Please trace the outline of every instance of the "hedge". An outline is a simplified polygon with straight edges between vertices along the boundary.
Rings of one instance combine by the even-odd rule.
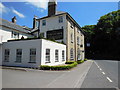
[[[40,67],[41,70],[68,70],[76,66],[77,66],[77,62],[65,62],[69,65],[56,66],[52,66],[42,65]]]
[[[84,61],[87,61],[89,59],[85,58]]]
[[[84,62],[84,60],[81,60],[77,61],[78,64],[80,64]]]

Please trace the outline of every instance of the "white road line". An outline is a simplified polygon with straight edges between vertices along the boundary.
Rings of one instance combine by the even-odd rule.
[[[103,72],[101,73],[105,75],[105,73]]]
[[[109,82],[113,82],[108,76],[107,78]]]
[[[100,70],[101,71],[102,71],[101,67]]]

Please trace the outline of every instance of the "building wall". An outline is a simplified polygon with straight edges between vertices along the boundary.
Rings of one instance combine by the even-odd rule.
[[[78,59],[78,50],[80,50],[80,60],[83,60],[84,58],[84,51],[83,53],[84,49],[84,36],[82,32],[80,31],[78,27],[73,24],[73,26],[72,24],[73,28],[71,28],[71,22],[73,22],[68,19],[67,22],[67,60],[70,61],[71,61],[70,56],[71,56],[70,53],[71,48],[73,48],[74,52],[74,59],[72,60],[77,61]],[[71,34],[73,34],[73,42],[71,42]],[[81,43],[78,43],[77,38],[78,37],[79,37],[79,42]],[[80,46],[83,45],[82,47]]]
[[[67,21],[67,60],[69,61],[73,60],[74,62],[75,58],[75,52],[73,52],[74,58],[72,59],[70,59],[70,55],[71,57],[70,52],[70,51],[72,47],[74,51],[75,50],[74,43],[75,45],[74,35],[75,33],[74,32],[74,28],[75,27],[71,28],[71,24],[70,21]],[[72,43],[71,41],[71,33],[73,36],[72,40],[73,39]]]
[[[33,36],[31,35],[17,31],[18,30],[13,30],[13,29],[1,26],[0,27],[0,42],[7,42],[7,40],[16,39],[21,39],[22,35],[24,38],[31,37]],[[14,38],[10,37],[12,36],[12,31],[14,31],[18,33],[19,33],[19,38]]]
[[[0,65],[2,65],[2,44],[0,44]]]
[[[41,49],[41,43],[40,45],[41,41],[42,40],[27,40],[23,41],[15,41],[4,43],[3,44],[3,65],[11,66],[15,66],[30,67],[38,67],[40,65],[40,61]],[[30,55],[30,49],[32,48],[36,48],[36,53],[37,51],[36,56],[36,61],[37,59],[36,63],[29,63],[30,57],[29,53]],[[22,62],[21,63],[17,63],[15,62],[16,60],[16,49],[22,49]],[[10,49],[10,55],[9,62],[4,62],[4,53],[5,49]]]
[[[3,58],[2,62],[3,60],[3,65],[11,66],[15,66],[30,67],[37,67],[41,65],[56,65],[63,64],[65,63],[66,59],[66,57],[65,59],[64,63],[63,61],[62,63],[62,50],[64,50],[66,54],[66,46],[67,45],[64,45],[53,42],[41,39],[36,39],[38,40],[30,40],[18,41],[14,41],[3,43]],[[36,63],[29,63],[30,57],[30,49],[32,48],[36,48]],[[17,63],[15,62],[16,60],[16,49],[22,49],[22,61],[21,63]],[[45,59],[46,49],[49,48],[51,50],[50,55],[50,57],[51,63],[45,63]],[[4,53],[5,49],[10,49],[10,55],[9,62],[4,62]],[[59,62],[55,63],[54,60],[55,62],[55,49],[58,49],[59,51]],[[65,54],[65,57],[67,56]]]
[[[81,45],[83,45],[83,47],[81,47],[81,51],[83,51],[81,53],[82,57],[80,58],[84,59],[85,57],[85,48],[84,43],[85,45],[84,40],[84,36],[81,32]]]
[[[63,22],[61,23],[59,23],[59,18],[60,14],[59,16],[55,16],[43,19],[40,20],[40,33],[44,33],[45,39],[46,37],[46,32],[49,31],[58,29],[62,29],[62,26],[64,30],[63,34],[64,32],[63,39],[64,43],[66,43],[66,15],[65,14],[60,16],[63,16]],[[42,26],[42,20],[46,20],[46,26]],[[59,40],[57,41],[61,41],[63,40]]]
[[[42,62],[41,60],[41,65],[48,65],[52,66],[61,64],[65,64],[66,61],[66,45],[61,44],[52,42],[51,41],[43,40],[42,41],[42,48],[41,53],[42,54],[41,57]],[[52,63],[45,63],[45,57],[46,49],[50,49],[50,62]],[[59,56],[59,61],[57,62],[55,62],[55,50],[57,49],[59,53],[58,56],[59,54],[58,58]],[[62,61],[62,50],[64,50],[65,52],[64,56],[65,54],[64,58],[65,56],[65,61]]]

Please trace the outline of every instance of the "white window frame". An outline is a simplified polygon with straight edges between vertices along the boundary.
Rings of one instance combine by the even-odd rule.
[[[45,56],[45,63],[50,63],[50,49],[46,49]]]
[[[36,48],[31,48],[30,51],[30,59],[29,63],[36,63]]]
[[[81,52],[79,48],[78,47],[77,55],[77,59],[80,60],[81,58]]]
[[[46,26],[46,20],[42,20],[42,26]]]
[[[55,62],[59,62],[59,50],[57,48],[55,51]]]
[[[72,32],[70,38],[71,36],[71,43],[73,43],[73,34]]]
[[[63,23],[63,16],[59,16],[59,23]]]
[[[66,51],[62,50],[62,61],[65,61],[65,52]]]
[[[70,50],[70,59],[73,60],[74,60],[74,51],[72,47]]]
[[[5,49],[4,52],[4,62],[9,62],[10,54],[10,49]]]
[[[11,34],[11,38],[19,39],[19,33],[14,31],[12,31]]]
[[[16,49],[16,61],[14,62],[18,63],[21,63],[22,59],[22,49]]]
[[[77,36],[77,44],[80,45],[80,38],[81,37]]]

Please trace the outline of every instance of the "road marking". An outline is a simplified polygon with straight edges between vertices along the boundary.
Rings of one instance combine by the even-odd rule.
[[[101,67],[100,70],[101,71],[102,71]]]
[[[109,82],[113,82],[108,76],[107,78]]]
[[[105,75],[105,73],[103,72],[101,73]]]

